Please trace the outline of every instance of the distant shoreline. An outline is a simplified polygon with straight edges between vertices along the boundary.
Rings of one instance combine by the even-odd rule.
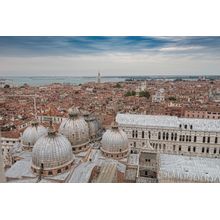
[[[98,77],[94,76],[61,76],[1,76],[0,79],[2,81],[7,81],[17,86],[20,86],[24,84],[27,84],[31,86],[42,86],[49,85],[54,83],[69,84],[77,85],[86,83],[91,82],[96,82]],[[168,80],[173,81],[190,80],[190,81],[206,79],[211,80],[220,80],[220,75],[190,75],[192,76],[186,75],[150,75],[146,76],[142,75],[143,76],[101,76],[101,82],[120,82],[131,81],[152,80]]]

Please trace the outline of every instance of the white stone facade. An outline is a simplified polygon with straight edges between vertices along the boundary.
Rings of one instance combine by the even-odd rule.
[[[182,155],[186,155],[207,157],[220,158],[220,120],[209,120],[209,122],[204,119],[180,119],[176,117],[172,116],[156,116],[142,115],[122,114],[118,114],[116,119],[119,125],[126,133],[128,137],[129,141],[129,145],[132,151],[143,149],[147,147],[148,140],[153,149],[158,152],[163,153]]]

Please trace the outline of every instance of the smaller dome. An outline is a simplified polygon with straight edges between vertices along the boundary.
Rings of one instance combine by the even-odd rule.
[[[75,117],[79,116],[80,112],[78,109],[79,108],[74,107],[72,107],[68,109],[68,113],[70,117]]]
[[[101,142],[101,149],[105,156],[109,157],[113,157],[115,159],[119,159],[127,156],[128,152],[128,138],[126,134],[122,129],[118,128],[117,122],[116,124],[115,122],[112,124],[112,128],[107,130],[103,135]]]
[[[40,125],[39,124],[37,121],[32,121],[30,126],[27,127],[24,131],[22,135],[22,142],[24,146],[33,147],[33,146],[36,142],[38,139],[38,138],[47,133],[47,129],[44,126]]]
[[[73,149],[74,153],[78,153],[82,151],[86,151],[88,149],[89,145],[88,146],[89,140],[89,128],[87,123],[84,119],[79,113],[80,113],[78,109],[76,108],[72,109],[72,108],[68,110],[69,114],[69,118],[65,120],[64,119],[60,125],[59,130],[59,132],[62,134],[66,137],[67,137],[71,144]]]

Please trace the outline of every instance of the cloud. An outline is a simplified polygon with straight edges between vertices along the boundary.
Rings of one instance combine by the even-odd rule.
[[[161,74],[170,72],[178,74],[185,72],[189,73],[191,68],[192,72],[211,73],[219,74],[220,64],[220,37],[177,37],[171,36],[159,37],[131,36],[115,37],[101,36],[81,37],[0,37],[0,74],[18,74],[23,75],[34,74],[36,75],[53,73],[58,75],[67,74],[89,74],[95,74],[99,70],[107,74],[124,74],[128,73],[132,74],[161,73]]]

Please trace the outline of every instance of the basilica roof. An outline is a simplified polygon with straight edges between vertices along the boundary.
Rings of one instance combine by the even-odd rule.
[[[30,126],[27,127],[24,131],[22,135],[22,140],[23,144],[29,145],[32,146],[35,144],[39,137],[47,133],[47,129],[44,126],[40,125],[36,122],[32,122]]]

